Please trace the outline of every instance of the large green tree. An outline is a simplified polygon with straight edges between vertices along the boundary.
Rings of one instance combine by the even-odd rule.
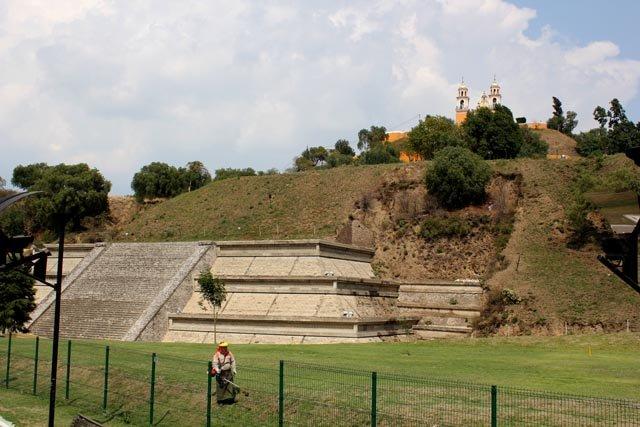
[[[372,126],[368,129],[361,129],[358,133],[358,139],[357,148],[362,151],[370,150],[384,144],[386,140],[387,136],[386,129],[384,126]]]
[[[557,130],[570,136],[578,123],[577,117],[577,113],[573,111],[567,111],[565,116],[562,106],[562,102],[555,95],[552,99],[552,106],[553,108],[552,117],[547,120],[547,128]]]
[[[523,140],[523,136],[518,125],[515,121],[511,110],[505,106],[501,105],[496,105],[493,110],[483,107],[470,112],[462,125],[462,129],[466,134],[468,138],[468,147],[483,158],[489,159],[514,158],[519,154]]]
[[[408,134],[408,145],[410,149],[421,155],[423,159],[432,159],[435,153],[439,150],[447,146],[465,146],[464,135],[460,128],[450,119],[443,116],[432,116],[428,115],[425,119],[420,121]]]
[[[183,192],[185,188],[183,174],[176,167],[160,162],[153,162],[142,167],[141,170],[134,175],[131,186],[134,192],[136,199],[141,202],[145,199],[162,198],[168,198],[173,197]]]
[[[632,147],[640,145],[640,123],[634,124],[627,116],[624,108],[618,98],[611,99],[608,110],[598,105],[594,110],[593,114],[594,118],[599,124],[599,128],[584,132],[576,136],[577,144],[577,151],[582,155],[588,155],[593,153],[614,154],[619,152],[623,152]]]
[[[185,181],[187,185],[187,191],[191,191],[199,188],[211,182],[211,175],[207,169],[202,162],[198,161],[194,161],[187,163],[184,173]]]
[[[16,271],[0,273],[0,330],[3,334],[7,331],[14,332],[24,331],[24,324],[30,320],[30,313],[36,308],[35,299],[35,292],[32,279]]]
[[[427,170],[425,177],[426,186],[430,194],[434,195],[444,207],[453,209],[484,201],[485,196],[485,188],[491,177],[491,169],[487,162],[466,148],[449,146],[437,152]]]
[[[70,222],[74,230],[81,229],[81,219],[99,215],[108,211],[108,195],[111,185],[98,170],[83,163],[71,165],[62,164],[51,166],[41,163],[23,166],[19,165],[14,169],[12,183],[18,187],[28,191],[42,191],[46,196],[29,199],[25,205],[29,214],[33,231],[44,229],[56,230],[60,216],[64,215],[65,219]]]
[[[548,119],[547,124],[547,128],[562,131],[564,124],[565,119],[564,114],[562,107],[562,102],[557,97],[553,96],[552,99],[552,104],[553,110],[552,117]]]

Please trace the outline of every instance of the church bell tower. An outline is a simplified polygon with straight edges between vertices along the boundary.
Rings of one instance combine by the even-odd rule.
[[[490,87],[489,96],[491,108],[493,108],[498,105],[501,105],[502,101],[500,89],[501,89],[494,76],[494,78],[493,82]]]
[[[464,82],[463,78],[458,88],[458,95],[456,99],[456,115],[455,120],[456,124],[460,124],[465,121],[469,110],[469,102],[468,89]]]

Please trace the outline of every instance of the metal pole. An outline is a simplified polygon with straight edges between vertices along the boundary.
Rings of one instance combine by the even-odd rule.
[[[12,334],[10,331],[8,340],[7,361],[6,369],[5,384],[6,388],[10,387],[9,386],[10,370],[11,355],[12,339]]]
[[[153,426],[154,415],[154,411],[155,389],[155,382],[156,360],[156,353],[152,353],[152,358],[151,381],[150,388],[150,398],[149,405],[150,403],[149,412],[149,425]]]
[[[54,291],[55,293],[54,320],[51,365],[50,394],[48,425],[50,427],[54,427],[55,417],[55,408],[57,384],[58,347],[59,342],[60,322],[61,288],[62,284],[65,226],[66,222],[63,215],[60,219],[59,230],[58,255],[58,262],[56,280]]]
[[[33,394],[36,395],[37,393],[37,386],[38,370],[39,348],[39,338],[37,335],[35,343],[34,368],[33,389]]]
[[[106,346],[105,351],[105,360],[104,377],[103,400],[103,406],[102,404],[103,411],[106,411],[107,407],[108,395],[108,384],[109,362],[109,354],[110,350],[109,346]]]
[[[209,427],[211,426],[211,402],[212,382],[212,378],[211,374],[212,366],[212,362],[210,361],[208,362],[207,379],[207,398],[206,403],[207,407],[206,420],[206,426]]]
[[[283,427],[284,423],[284,361],[280,359],[279,366],[279,402],[278,417],[279,415],[278,423],[279,427]]]
[[[67,360],[66,373],[65,394],[65,399],[68,400],[69,398],[70,384],[70,380],[71,358],[71,346],[72,348],[71,340],[68,340],[67,351]]]
[[[371,426],[376,427],[377,423],[377,374],[375,371],[371,373]]]
[[[497,427],[497,386],[493,385],[491,387],[491,426],[493,427]]]

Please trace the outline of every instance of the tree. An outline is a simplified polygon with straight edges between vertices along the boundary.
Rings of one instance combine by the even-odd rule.
[[[304,150],[301,155],[302,157],[311,161],[314,166],[317,166],[322,163],[325,162],[327,157],[329,153],[328,153],[327,149],[321,146],[315,147],[310,147]]]
[[[30,313],[36,308],[35,299],[34,280],[16,271],[0,273],[0,330],[3,334],[7,331],[14,332],[21,332],[25,331],[24,324],[30,320]]]
[[[86,217],[96,216],[109,211],[108,196],[111,185],[98,170],[83,163],[72,165],[61,164],[54,166],[49,166],[43,163],[24,166],[20,165],[14,169],[12,181],[16,186],[28,191],[41,191],[45,193],[46,197],[33,198],[25,202],[25,207],[31,219],[34,231],[45,229],[57,231],[60,216],[64,215],[65,219],[71,223],[73,231],[81,228],[81,220]]]
[[[561,131],[563,130],[565,118],[563,113],[562,104],[558,97],[552,97],[553,103],[553,111],[552,116],[547,122],[547,128]]]
[[[387,135],[385,126],[371,126],[369,130],[365,129],[361,129],[358,134],[358,139],[357,148],[362,151],[370,150],[382,144],[386,141]]]
[[[534,132],[530,129],[526,127],[520,128],[523,137],[523,141],[518,157],[529,157],[536,158],[545,157],[548,152],[549,144],[541,138],[540,135]]]
[[[408,135],[408,145],[412,150],[421,155],[423,159],[432,159],[435,153],[439,150],[447,146],[465,146],[464,135],[459,127],[450,119],[443,116],[428,116],[411,130]]]
[[[594,154],[603,154],[607,143],[607,131],[603,126],[598,128],[592,129],[586,132],[582,132],[574,137],[577,141],[576,150],[581,156],[588,156]]]
[[[496,105],[493,110],[483,107],[469,112],[466,119],[462,125],[462,129],[465,133],[468,139],[468,148],[485,159],[490,159],[513,158],[517,156],[523,142],[523,136],[518,125],[515,121],[509,108],[502,105]]]
[[[573,111],[567,111],[566,115],[562,129],[562,133],[566,134],[567,135],[572,135],[574,130],[578,124],[577,115],[577,113]]]
[[[491,177],[491,169],[487,162],[466,148],[449,146],[437,152],[425,175],[425,181],[429,193],[435,196],[442,206],[446,208],[461,208],[470,204],[482,202],[485,197],[485,188]]]
[[[398,148],[397,148],[390,144],[379,144],[372,148],[362,152],[360,156],[361,163],[370,165],[375,164],[398,163],[400,154]]]
[[[37,163],[24,166],[20,165],[13,169],[12,183],[16,186],[25,189],[32,187],[41,177],[44,172],[49,166],[45,163]]]
[[[312,161],[307,158],[300,156],[299,156],[294,159],[294,165],[295,171],[299,172],[304,171],[311,169],[313,169],[315,165],[314,165]]]
[[[175,167],[161,162],[153,162],[142,167],[140,171],[135,174],[131,183],[131,187],[137,200],[141,203],[144,199],[163,198],[171,198],[183,192],[185,188],[184,174]]]
[[[594,110],[593,114],[594,116],[594,120],[596,120],[599,124],[600,128],[604,128],[607,124],[608,120],[608,114],[606,109],[600,106],[597,106]]]
[[[339,139],[335,144],[334,149],[334,151],[342,155],[354,157],[352,156],[355,156],[355,152],[351,146],[350,145],[348,140],[343,139]]]
[[[199,289],[201,293],[202,299],[211,305],[214,315],[214,343],[217,343],[217,322],[220,308],[226,299],[227,293],[225,283],[219,278],[214,277],[209,270],[203,270],[200,274],[197,280],[199,285]],[[201,300],[201,305],[204,303]]]
[[[187,163],[185,173],[185,180],[187,183],[187,191],[195,190],[211,182],[211,175],[207,169],[202,162],[198,161],[194,161]]]
[[[594,110],[594,119],[599,123],[599,127],[598,131],[594,130],[582,134],[577,137],[578,141],[578,152],[583,155],[599,152],[606,154],[614,154],[619,152],[623,152],[632,147],[640,145],[640,123],[637,125],[629,120],[623,107],[618,99],[615,98],[611,100],[608,110],[598,105]]]
[[[243,176],[255,176],[257,175],[256,171],[252,168],[239,169],[229,168],[222,168],[215,171],[215,181],[233,178],[239,178]]]

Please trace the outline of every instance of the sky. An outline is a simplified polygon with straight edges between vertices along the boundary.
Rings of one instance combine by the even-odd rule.
[[[552,95],[561,98],[565,110],[577,111],[580,131],[596,126],[590,115],[596,105],[606,105],[614,96],[621,100],[632,120],[640,121],[640,31],[634,21],[640,14],[640,2],[632,0],[606,4],[589,0],[487,0],[243,1],[212,1],[0,0],[0,175],[9,181],[15,165],[42,162],[51,164],[84,162],[99,169],[113,185],[111,194],[130,194],[131,177],[144,165],[157,160],[181,167],[191,160],[202,160],[211,171],[222,167],[289,168],[295,155],[308,146],[330,146],[343,137],[355,143],[359,129],[380,124],[391,130],[405,130],[416,124],[419,115],[440,114],[453,118],[457,85],[463,76],[474,104],[495,77],[502,87],[504,104],[531,121],[549,118]]]

